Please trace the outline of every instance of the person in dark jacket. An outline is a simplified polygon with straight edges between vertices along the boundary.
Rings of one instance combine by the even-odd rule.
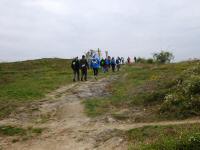
[[[87,71],[89,68],[89,66],[87,61],[84,55],[83,55],[81,60],[80,61],[81,77],[81,81],[85,80],[86,82],[87,80]]]
[[[114,57],[112,57],[111,62],[112,71],[115,72],[115,70],[116,62]]]
[[[104,74],[106,71],[106,66],[105,59],[102,58],[100,62],[100,65]]]
[[[76,57],[76,58],[72,60],[71,67],[73,71],[73,80],[75,83],[76,79],[76,77],[79,82],[80,80],[80,70],[79,72],[80,67],[80,63],[78,59],[78,57]]]
[[[121,60],[119,56],[116,61],[117,71],[121,70],[120,69]]]
[[[137,57],[134,57],[134,62],[137,63]]]

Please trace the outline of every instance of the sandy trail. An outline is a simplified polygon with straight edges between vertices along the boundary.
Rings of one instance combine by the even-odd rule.
[[[93,97],[107,96],[110,93],[106,93],[106,86],[116,77],[109,77],[111,78],[106,78],[96,81],[89,81],[82,83],[77,83],[63,87],[62,87],[48,95],[44,100],[37,104],[39,111],[36,116],[40,116],[39,119],[40,121],[42,115],[48,115],[48,121],[43,123],[36,123],[29,120],[26,122],[18,120],[6,120],[0,121],[0,125],[5,124],[13,124],[17,125],[38,127],[47,128],[47,129],[41,136],[27,141],[23,141],[15,143],[10,143],[6,140],[0,141],[3,149],[16,150],[108,150],[112,149],[121,150],[127,149],[127,145],[125,141],[121,137],[117,135],[114,131],[119,130],[128,130],[133,128],[137,128],[149,125],[149,126],[160,125],[173,125],[191,123],[200,123],[200,120],[171,121],[167,122],[147,123],[142,123],[128,124],[116,122],[111,121],[107,123],[89,118],[84,114],[84,107],[82,103],[82,100]]]

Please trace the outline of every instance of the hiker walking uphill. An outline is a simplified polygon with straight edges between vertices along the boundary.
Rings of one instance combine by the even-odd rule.
[[[121,57],[121,64],[124,65],[124,57]]]
[[[112,57],[111,62],[112,71],[115,72],[116,62],[115,63],[115,59],[116,58]]]
[[[121,60],[119,56],[116,61],[117,71],[119,71],[120,67]]]
[[[127,63],[130,64],[131,64],[131,60],[129,56],[127,59]]]
[[[106,70],[106,66],[105,59],[102,58],[100,62],[100,66],[102,67],[102,70],[105,74]]]
[[[76,57],[76,58],[72,60],[71,67],[73,71],[73,81],[75,82],[77,78],[77,81],[81,80],[80,79],[80,70],[79,72],[80,67],[80,63],[78,59],[78,57]]]
[[[110,67],[110,61],[107,57],[105,60],[105,68],[106,72],[108,72]]]
[[[85,80],[86,82],[87,80],[87,71],[89,67],[88,63],[84,55],[83,55],[81,60],[80,61],[81,77],[81,81]]]
[[[138,58],[134,57],[134,62],[137,63],[137,59]]]
[[[93,70],[95,79],[97,80],[98,72],[98,70],[100,66],[100,62],[99,58],[98,58],[94,56],[91,62],[91,67]]]

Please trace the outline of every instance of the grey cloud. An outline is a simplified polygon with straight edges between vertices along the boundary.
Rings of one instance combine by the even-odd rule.
[[[163,0],[165,1],[155,0],[150,1],[148,0],[102,0],[100,1],[88,0],[21,0],[0,0],[0,60],[6,60],[10,61],[14,60],[31,59],[45,57],[61,57],[70,58],[74,56],[79,56],[88,49],[93,48],[97,48],[108,49],[112,55],[135,56],[149,57],[152,53],[161,49],[169,49],[175,53],[177,60],[181,60],[196,57],[200,57],[199,44],[198,40],[200,37],[200,0]]]

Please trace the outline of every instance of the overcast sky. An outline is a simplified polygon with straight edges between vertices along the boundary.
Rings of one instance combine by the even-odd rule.
[[[182,60],[190,58],[200,58],[200,0],[0,0],[0,61],[10,61],[31,59],[49,57],[55,57],[70,58],[76,56],[80,56],[89,49],[95,49],[100,48],[103,50],[109,50],[110,55],[131,56],[136,56],[149,57],[153,52],[166,49],[172,51],[175,55],[177,60]]]

